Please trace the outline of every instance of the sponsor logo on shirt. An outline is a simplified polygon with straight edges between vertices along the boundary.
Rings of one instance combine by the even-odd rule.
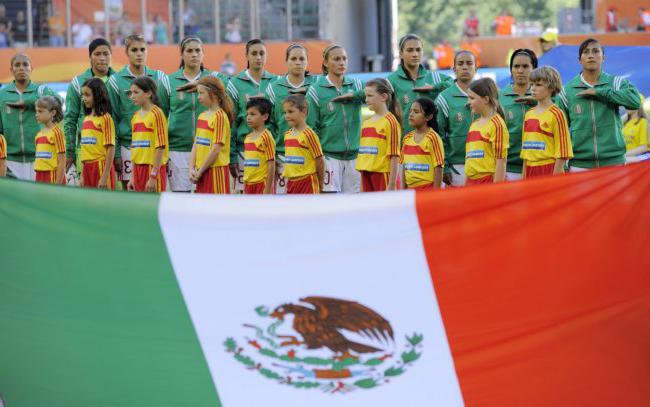
[[[424,172],[429,172],[430,170],[430,166],[429,164],[415,163],[408,163],[404,165],[405,170],[409,171]]]
[[[286,164],[293,164],[302,165],[305,163],[305,159],[304,157],[296,156],[286,156],[285,161]]]
[[[485,154],[486,153],[482,150],[471,150],[467,152],[467,158],[484,158]]]
[[[244,167],[260,167],[260,163],[259,159],[246,159],[244,162]]]
[[[132,142],[132,148],[149,148],[150,146],[150,141],[148,140],[135,140],[133,141]]]
[[[47,159],[51,159],[53,155],[52,154],[51,152],[36,152],[35,158]]]
[[[359,154],[363,154],[376,155],[378,154],[378,149],[377,147],[367,146],[362,146],[360,147],[359,148]]]
[[[197,137],[196,140],[196,144],[200,145],[209,146],[210,146],[210,139],[202,137]]]
[[[545,150],[546,146],[546,143],[542,141],[525,141],[523,144],[522,148],[525,150]]]
[[[82,137],[81,140],[81,144],[84,145],[96,145],[97,143],[97,138],[95,137]]]

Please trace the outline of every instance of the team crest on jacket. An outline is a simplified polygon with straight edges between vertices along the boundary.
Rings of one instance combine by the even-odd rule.
[[[403,102],[404,104],[408,104],[410,101],[410,99],[408,95],[404,95],[403,98]]]
[[[580,104],[576,104],[576,105],[574,109],[574,110],[576,114],[580,114],[582,113],[582,109]]]
[[[334,112],[335,111],[335,107],[333,102],[329,102],[327,105],[330,112]]]
[[[509,110],[508,109],[507,115],[509,120],[513,120],[514,119],[514,115],[513,111]]]
[[[458,122],[462,122],[463,120],[463,114],[461,112],[457,112],[456,115],[456,119]]]
[[[235,360],[249,370],[279,384],[299,389],[318,389],[327,393],[346,393],[388,385],[391,381],[406,373],[422,354],[423,335],[415,333],[405,335],[395,332],[389,322],[376,311],[355,301],[326,297],[310,296],[293,303],[285,303],[272,308],[258,305],[251,314],[251,320],[243,323],[241,334],[237,337],[228,337],[224,342],[226,352],[231,353]]]

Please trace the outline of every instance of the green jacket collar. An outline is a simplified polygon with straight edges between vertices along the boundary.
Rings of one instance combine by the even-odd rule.
[[[516,97],[521,96],[516,92],[514,91],[512,83],[511,83],[504,87],[502,92],[504,96]],[[525,93],[525,96],[529,96],[531,95],[530,91],[530,87]]]
[[[412,80],[408,75],[405,70],[402,64],[400,64],[397,69],[396,71],[400,77],[405,79],[408,80]],[[421,64],[418,69],[417,79],[422,79],[425,75],[426,70],[422,64]]]
[[[95,76],[93,70],[92,72],[92,68],[88,68],[81,76],[83,76],[91,78]],[[116,73],[116,71],[111,67],[109,67],[107,75],[109,77]]]
[[[451,87],[451,96],[454,97],[459,97],[468,98],[468,97],[467,93],[460,88],[457,83],[457,81],[454,81],[454,86]]]
[[[283,75],[276,83],[276,84],[290,89],[295,89],[296,87],[288,82],[288,75]],[[308,73],[305,76],[303,83],[300,87],[310,85],[313,81],[313,76]]]
[[[174,78],[185,81],[189,81],[187,77],[185,76],[183,68],[180,68],[180,69],[170,75]],[[201,70],[198,76],[199,78],[209,74],[212,72],[207,69],[202,69],[204,70]]]
[[[322,87],[331,88],[335,88],[335,86],[330,80],[327,75],[323,75],[319,85]],[[342,83],[342,87],[345,86],[350,86],[354,83],[346,76],[344,76],[343,79]]]
[[[38,85],[31,81],[30,81],[26,89],[23,93],[27,93],[36,92],[38,89]],[[6,88],[5,88],[8,92],[19,93],[16,87],[15,80],[10,83],[10,84],[6,85]]]
[[[136,77],[131,71],[128,64],[118,72],[118,75],[131,79],[137,78]],[[144,71],[146,76],[150,77],[154,77],[156,73],[157,72],[145,66]]]
[[[235,77],[237,78],[246,81],[253,82],[253,80],[250,76],[248,72],[248,69],[246,69],[242,71]],[[265,80],[273,79],[273,75],[269,73],[269,72],[265,70],[262,75],[261,79],[263,80],[267,79]]]
[[[571,87],[576,88],[586,89],[591,87],[586,82],[583,78],[583,72],[582,72],[577,76],[566,85]],[[611,75],[601,71],[597,84],[592,87],[604,86],[608,84],[611,80]]]

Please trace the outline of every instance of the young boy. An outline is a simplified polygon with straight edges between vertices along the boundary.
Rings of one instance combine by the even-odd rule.
[[[537,106],[526,113],[524,120],[524,126],[522,138],[522,148],[520,156],[523,160],[522,178],[524,178],[563,173],[566,161],[574,156],[566,117],[563,111],[553,103],[552,98],[561,92],[562,88],[561,76],[553,67],[544,66],[533,70],[530,76],[532,97],[537,101]]]
[[[285,166],[283,175],[287,180],[287,194],[317,194],[323,190],[324,166],[323,152],[318,138],[315,133],[305,122],[308,110],[307,98],[300,94],[295,94],[286,98],[283,104],[285,119],[291,128],[284,134],[285,154]]]
[[[272,108],[271,102],[266,99],[260,98],[252,98],[246,103],[247,113],[246,119],[248,127],[253,131],[247,135],[244,140],[244,194],[270,194],[274,193],[275,178],[275,142],[271,132],[265,127],[270,119]]]

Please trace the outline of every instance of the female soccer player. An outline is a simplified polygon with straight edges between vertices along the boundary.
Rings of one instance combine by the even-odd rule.
[[[243,165],[244,139],[251,131],[246,122],[248,100],[252,97],[262,97],[265,93],[269,84],[277,77],[265,70],[267,58],[267,51],[264,42],[258,39],[254,39],[247,42],[246,49],[247,68],[231,79],[226,90],[233,101],[236,118],[233,127],[233,138],[231,150],[231,158],[230,171],[235,183],[235,191],[241,194],[244,186],[243,181],[244,163]]]
[[[269,100],[262,98],[252,98],[247,104],[247,125],[252,131],[244,138],[244,194],[273,194],[275,183],[275,142],[272,134],[266,127],[270,120],[273,107]]]
[[[630,82],[623,77],[610,75],[602,71],[602,65],[605,59],[604,50],[597,40],[591,38],[582,42],[579,48],[579,60],[582,67],[582,73],[567,82],[560,94],[559,104],[567,117],[573,145],[574,157],[570,162],[570,171],[582,171],[600,167],[624,164],[626,151],[618,108],[622,106],[630,110],[640,109],[640,97],[638,92]]]
[[[196,132],[197,118],[206,110],[205,106],[198,101],[197,84],[200,79],[209,75],[216,76],[226,87],[229,80],[227,76],[210,70],[204,67],[204,53],[202,40],[195,36],[187,36],[179,44],[181,58],[180,69],[168,76],[170,91],[168,102],[162,104],[169,106],[169,151],[168,173],[170,189],[175,192],[190,192],[192,184],[190,180],[190,160]]]
[[[196,135],[190,158],[190,181],[197,184],[196,193],[230,194],[229,164],[230,154],[230,141],[231,135],[230,124],[234,117],[232,103],[228,97],[223,83],[219,78],[210,75],[202,77],[198,83],[198,95],[200,103],[208,109],[200,114],[196,127]]]
[[[11,73],[14,79],[0,89],[0,134],[5,135],[7,157],[5,162],[10,177],[26,180],[34,180],[34,164],[35,150],[32,141],[41,128],[35,117],[35,102],[44,95],[59,96],[45,85],[39,85],[31,81],[32,65],[30,58],[26,54],[18,53],[11,58],[10,65]]]
[[[122,69],[110,77],[107,83],[108,91],[116,123],[116,138],[119,146],[115,152],[115,167],[125,189],[130,178],[132,168],[130,147],[131,143],[131,120],[138,107],[134,105],[127,94],[134,79],[138,77],[147,76],[156,82],[158,90],[158,97],[161,102],[163,110],[167,115],[168,107],[164,104],[168,101],[170,88],[167,77],[163,71],[150,69],[146,64],[148,47],[143,35],[131,35],[123,39],[128,60],[128,64]]]
[[[110,99],[107,88],[102,80],[98,78],[90,78],[82,84],[82,100],[85,116],[82,124],[81,135],[81,158],[82,165],[81,186],[88,188],[95,188],[115,190],[116,178],[114,162],[114,157],[116,149],[116,134],[114,122],[110,113],[111,109]]]
[[[308,110],[307,98],[303,95],[297,94],[286,97],[283,106],[285,119],[290,128],[284,135],[284,143],[286,150],[286,164],[284,170],[284,176],[287,180],[287,194],[316,194],[321,192],[323,188],[324,168],[323,152],[317,134],[305,123]]]
[[[393,89],[388,81],[384,79],[374,79],[367,82],[365,89],[366,101],[370,110],[374,112],[373,116],[364,121],[361,131],[361,137],[356,167],[361,174],[362,192],[373,192],[398,189],[399,164],[402,114],[400,106],[396,99]]]
[[[134,104],[141,108],[135,113],[132,119],[132,158],[134,166],[132,175],[128,185],[129,190],[152,192],[162,192],[166,190],[166,182],[167,178],[166,169],[169,148],[167,128],[167,121],[162,110],[158,105],[157,90],[156,84],[150,77],[141,77],[134,80],[130,88],[131,96]]]
[[[307,96],[309,105],[308,110],[307,123],[319,136],[325,158],[325,174],[323,192],[336,192],[355,193],[360,191],[360,175],[356,168],[356,161],[359,147],[361,119],[361,108],[365,100],[364,86],[360,80],[346,77],[348,61],[347,51],[339,45],[331,45],[324,50],[322,67],[324,75],[319,77],[308,89]]]
[[[560,75],[554,68],[547,66],[535,69],[530,76],[532,98],[537,102],[537,106],[528,111],[525,116],[522,141],[521,157],[523,161],[523,169],[522,176],[526,178],[547,175],[564,173],[564,167],[568,160],[573,157],[572,145],[566,118],[563,111],[553,103],[553,98],[562,90],[562,83]]]
[[[443,175],[443,179],[447,185],[457,187],[465,185],[465,145],[468,132],[472,122],[476,118],[468,106],[468,97],[467,90],[476,73],[476,57],[472,52],[463,50],[458,52],[455,56],[453,69],[457,77],[454,85],[441,92],[436,100],[438,131],[443,141],[445,150],[445,160],[449,165]]]
[[[64,129],[66,137],[66,152],[67,156],[66,167],[69,171],[69,175],[78,176],[76,172],[76,167],[71,169],[77,157],[76,150],[81,132],[82,122],[84,117],[81,90],[82,84],[88,79],[95,77],[100,78],[105,84],[115,72],[111,67],[112,51],[110,44],[105,38],[98,38],[90,42],[88,48],[89,52],[90,68],[81,74],[73,78],[68,87],[65,102],[66,107],[65,114]]]
[[[285,58],[287,66],[287,74],[274,81],[267,87],[266,96],[273,104],[273,111],[270,126],[276,142],[276,194],[282,194],[286,192],[286,181],[282,175],[284,171],[285,161],[285,155],[284,136],[286,132],[290,127],[286,121],[284,116],[283,105],[285,99],[290,95],[296,93],[306,93],[307,87],[311,85],[315,78],[307,72],[308,57],[306,48],[299,44],[292,44],[287,48]]]
[[[535,101],[531,97],[529,76],[533,69],[536,69],[538,64],[537,57],[533,51],[528,49],[516,49],[510,57],[510,70],[512,82],[501,90],[499,96],[499,100],[505,112],[505,120],[507,125],[510,138],[510,145],[508,151],[508,156],[506,172],[506,180],[512,181],[521,179],[523,164],[520,154],[521,150],[522,129],[525,113],[535,105]]]
[[[428,98],[419,98],[412,103],[408,119],[413,130],[404,137],[402,149],[401,162],[403,166],[403,178],[408,189],[420,189],[420,190],[441,188],[444,163],[444,148],[440,137],[435,130],[436,126],[435,118],[436,114],[435,103]]]
[[[424,50],[423,43],[420,37],[414,34],[408,34],[400,39],[399,48],[400,63],[395,72],[391,73],[387,78],[394,90],[398,101],[403,112],[409,112],[412,104],[418,97],[427,97],[433,100],[445,89],[453,85],[453,79],[446,75],[436,72],[432,72],[428,70],[422,65],[422,61]],[[410,123],[403,123],[403,135],[413,130]]]
[[[504,112],[498,101],[498,90],[494,81],[489,78],[483,78],[471,83],[468,89],[471,111],[479,117],[472,123],[466,138],[466,150],[465,169],[467,180],[466,185],[500,182],[505,180],[506,161],[509,139],[507,127],[504,120]]]
[[[65,174],[65,163],[66,159],[65,150],[65,136],[59,124],[63,119],[63,113],[61,104],[59,100],[52,96],[43,96],[36,103],[36,119],[43,127],[35,137],[35,161],[34,165],[36,182],[65,185],[66,181]]]

